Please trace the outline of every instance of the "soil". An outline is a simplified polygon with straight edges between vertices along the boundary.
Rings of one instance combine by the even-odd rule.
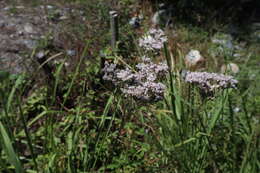
[[[40,3],[36,5],[23,2],[16,2],[15,5],[8,1],[6,2],[0,2],[0,71],[7,71],[16,74],[26,72],[26,73],[31,72],[35,70],[35,58],[37,58],[37,52],[42,52],[41,48],[45,46],[41,44],[51,38],[54,47],[61,47],[61,43],[64,41],[60,39],[61,32],[63,32],[67,22],[72,19],[79,18],[78,21],[85,19],[81,15],[82,11],[81,11],[76,8],[70,7],[71,8],[55,5],[47,4],[43,5]]]

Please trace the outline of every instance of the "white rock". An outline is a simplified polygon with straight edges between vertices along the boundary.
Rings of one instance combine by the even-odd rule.
[[[232,56],[238,58],[242,56],[240,53],[236,53]]]
[[[61,20],[67,20],[69,18],[66,16],[62,16],[58,18]]]
[[[241,111],[242,110],[238,107],[236,107],[232,110],[236,113],[237,113]]]
[[[49,10],[54,8],[55,7],[51,5],[47,5],[46,8],[49,9]]]
[[[19,31],[18,34],[20,36],[22,36],[24,34],[23,31]]]
[[[198,50],[191,50],[185,57],[185,62],[186,66],[191,67],[193,67],[200,66],[198,65],[205,61],[204,58],[203,58]]]
[[[76,51],[74,50],[67,50],[66,52],[68,56],[75,56],[76,55]]]

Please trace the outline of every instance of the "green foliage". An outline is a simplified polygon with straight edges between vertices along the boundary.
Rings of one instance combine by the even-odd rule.
[[[202,49],[202,53],[208,56],[207,61],[213,60],[207,52],[209,47],[216,51],[216,47],[209,41],[210,34],[202,29],[190,26],[177,28],[179,36],[174,41],[181,46],[177,46],[172,50],[168,49],[170,45],[165,45],[164,50],[160,57],[154,56],[153,60],[166,60],[170,69],[166,82],[168,90],[163,101],[147,103],[122,95],[120,89],[102,80],[102,58],[130,68],[132,64],[136,64],[141,53],[136,44],[137,36],[129,26],[125,25],[121,28],[124,33],[118,45],[118,50],[114,51],[108,46],[108,31],[103,29],[91,31],[92,39],[81,39],[84,43],[78,59],[73,59],[75,65],[68,71],[64,61],[54,67],[52,73],[54,77],[53,81],[37,84],[26,93],[27,87],[33,83],[26,75],[12,75],[7,72],[0,72],[0,172],[21,172],[25,171],[30,172],[123,172],[174,172],[178,173],[191,172],[195,173],[212,172],[225,172],[255,173],[259,172],[260,164],[259,134],[260,130],[259,122],[260,106],[259,70],[257,48],[249,48],[244,54],[251,53],[250,58],[236,60],[241,64],[241,72],[235,76],[239,81],[238,89],[230,89],[222,91],[217,91],[210,97],[204,97],[196,86],[185,83],[179,73],[184,66],[181,60],[189,49]],[[105,3],[99,0],[96,4],[91,1],[78,0],[73,2],[91,5],[88,7],[96,10],[100,21],[106,23],[108,19],[108,8]],[[219,61],[229,61],[234,59],[227,51],[217,57]],[[39,48],[47,49],[51,41],[49,36],[39,42]],[[135,2],[131,0],[122,0],[119,4],[123,6],[127,6]],[[216,71],[217,67],[208,65],[207,70]],[[98,19],[89,15],[88,20]],[[102,56],[97,46],[102,48]],[[173,66],[174,62],[181,62]],[[77,32],[79,28],[71,31]],[[126,19],[121,20],[126,23]]]
[[[13,144],[13,136],[10,131],[11,126],[11,122],[8,122],[10,117],[10,113],[12,109],[12,102],[13,102],[16,91],[20,86],[23,80],[23,76],[18,76],[10,75],[10,74],[6,72],[2,72],[1,71],[0,76],[2,82],[0,86],[1,111],[0,116],[0,134],[1,132],[0,138],[1,144],[0,149],[4,151],[6,156],[7,156],[8,162],[14,166],[15,172],[19,173],[23,172],[23,168],[19,159],[18,155],[14,149]]]

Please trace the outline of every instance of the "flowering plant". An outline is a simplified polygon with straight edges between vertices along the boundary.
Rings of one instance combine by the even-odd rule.
[[[187,71],[184,77],[185,82],[191,83],[196,85],[205,93],[209,93],[217,89],[236,88],[238,81],[236,80],[231,76],[221,74],[204,72],[191,72]]]
[[[149,30],[143,37],[139,39],[139,46],[143,48],[147,51],[160,51],[163,47],[164,42],[167,42],[167,37],[162,29],[157,29],[153,28]]]
[[[121,91],[127,96],[131,96],[138,99],[145,101],[156,101],[162,99],[164,93],[166,89],[166,86],[158,81],[159,78],[165,76],[168,70],[168,66],[164,63],[155,64],[148,58],[144,58],[142,63],[136,64],[136,71],[129,69],[130,68],[119,69],[116,64],[106,62],[103,70],[104,74],[103,79],[111,82],[115,85],[120,87]]]

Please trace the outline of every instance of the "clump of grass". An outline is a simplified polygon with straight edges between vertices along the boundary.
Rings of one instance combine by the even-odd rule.
[[[260,135],[255,131],[257,126],[244,109],[239,112],[234,112],[234,104],[238,104],[234,100],[234,96],[238,97],[239,93],[237,90],[229,89],[219,91],[210,97],[203,95],[196,89],[194,85],[188,85],[177,75],[170,71],[169,82],[169,93],[166,98],[165,108],[161,111],[155,111],[160,129],[158,133],[157,143],[167,158],[164,164],[167,165],[171,163],[175,165],[168,169],[180,172],[201,172],[208,171],[212,172],[216,171],[225,172],[233,171],[242,172],[257,172],[259,160],[253,153],[259,142],[256,138],[251,137]],[[166,48],[165,54],[170,65],[171,61]],[[249,151],[245,148],[253,143],[253,150]],[[240,95],[240,99],[244,99]],[[248,140],[245,140],[245,135]],[[245,166],[243,163],[247,163]],[[257,153],[260,151],[255,151]]]

